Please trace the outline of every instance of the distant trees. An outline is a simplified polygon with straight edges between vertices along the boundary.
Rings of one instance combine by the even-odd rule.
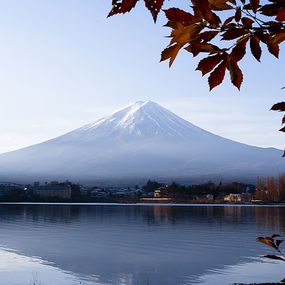
[[[278,178],[271,177],[267,177],[266,179],[262,177],[258,177],[256,183],[256,190],[255,195],[256,199],[264,201],[274,201],[276,202],[281,201],[285,199],[285,174],[282,174],[278,176]]]

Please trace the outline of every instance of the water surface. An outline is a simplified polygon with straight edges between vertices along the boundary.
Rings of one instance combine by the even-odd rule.
[[[261,282],[278,281],[285,277],[285,263],[277,262],[269,262],[259,257],[264,254],[272,254],[271,250],[255,241],[255,237],[277,233],[285,234],[285,208],[279,207],[212,206],[176,206],[154,205],[149,206],[129,205],[19,205],[0,205],[0,284],[30,284],[35,280],[42,285],[55,284],[61,285],[90,284],[146,285],[207,284],[230,284],[236,282]]]

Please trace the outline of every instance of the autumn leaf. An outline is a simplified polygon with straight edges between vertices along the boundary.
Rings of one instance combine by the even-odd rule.
[[[156,22],[158,13],[159,13],[163,5],[164,1],[165,0],[144,0],[145,4],[145,5],[147,8],[151,13],[154,20],[154,22]]]
[[[179,51],[182,47],[181,45],[177,44],[176,44],[169,47],[162,51],[161,56],[161,60],[159,61],[164,61],[168,59],[170,59],[169,63],[169,67],[171,67]]]
[[[285,111],[285,102],[281,102],[274,104],[271,108],[271,110],[276,111]]]
[[[261,52],[262,54],[261,48],[259,42],[260,41],[257,37],[253,36],[251,36],[250,39],[250,48],[253,55],[256,59],[256,60],[260,62]]]
[[[272,238],[264,237],[259,237],[258,236],[257,241],[262,243],[266,245],[275,249],[277,249],[276,245],[275,245],[273,240]]]
[[[210,89],[211,90],[217,86],[221,84],[224,78],[227,65],[227,60],[223,60],[219,65],[219,66],[214,69],[214,71],[212,71],[208,79],[208,81]]]
[[[281,256],[271,255],[267,255],[263,256],[263,257],[275,260],[280,260],[285,261]]]
[[[241,20],[242,13],[240,8],[239,7],[236,11],[235,16],[235,21],[238,22]]]
[[[247,17],[243,17],[241,20],[243,25],[246,26],[251,27],[254,22],[253,20]]]
[[[273,37],[272,38],[271,43],[278,44],[279,44],[285,40],[285,32],[280,32],[282,33],[278,33]]]
[[[252,9],[254,13],[256,13],[259,7],[259,0],[250,0],[250,4]]]
[[[248,32],[243,29],[242,29],[236,28],[238,29],[230,29],[228,30],[222,35],[222,39],[225,40],[232,40],[240,37],[246,34]]]
[[[279,57],[279,45],[277,44],[272,43],[268,42],[267,45],[268,51],[272,54],[277,58]]]
[[[277,15],[276,20],[280,22],[285,21],[285,8],[284,8],[280,10]]]
[[[241,85],[243,81],[243,75],[241,70],[238,65],[236,61],[231,58],[229,61],[228,65],[227,67],[230,73],[230,76],[232,84],[238,88],[240,90]]]
[[[234,48],[232,50],[231,54],[231,58],[232,58],[237,62],[241,60],[244,56],[246,52],[246,45],[248,41],[248,37],[245,38],[239,41],[238,42]]]
[[[109,17],[116,14],[123,14],[129,12],[135,7],[138,0],[123,0],[120,2],[116,1],[118,0],[113,0],[113,7],[108,16]]]
[[[224,59],[224,55],[218,54],[213,56],[212,56],[202,59],[199,63],[196,69],[201,71],[203,76],[211,71]]]
[[[196,18],[190,13],[186,12],[183,10],[176,8],[169,8],[171,9],[164,10],[166,16],[169,21],[176,22],[187,23],[191,22]]]

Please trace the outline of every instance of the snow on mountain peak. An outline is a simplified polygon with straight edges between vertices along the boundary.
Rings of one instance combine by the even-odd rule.
[[[210,135],[211,134],[188,122],[152,101],[137,101],[116,112],[93,123],[84,126],[66,135],[70,136],[71,134],[73,138],[82,139],[88,135],[88,141],[95,137],[122,138],[125,140],[148,138],[174,139],[191,138]]]

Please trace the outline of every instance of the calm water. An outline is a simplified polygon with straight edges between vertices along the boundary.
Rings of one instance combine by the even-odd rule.
[[[273,252],[254,241],[257,236],[275,233],[285,234],[285,208],[277,207],[213,206],[160,206],[72,205],[0,205],[0,284],[7,285],[25,284],[30,285],[33,280],[42,285],[111,284],[159,285],[194,284],[230,284],[236,282],[255,282],[278,281],[285,277],[285,263],[265,261],[259,256]]]

